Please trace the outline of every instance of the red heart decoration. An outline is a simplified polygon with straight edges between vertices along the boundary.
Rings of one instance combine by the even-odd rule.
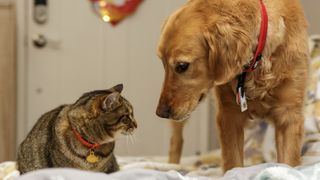
[[[116,25],[125,18],[129,16],[133,13],[134,13],[137,8],[143,0],[89,0],[92,2],[94,11],[106,22],[110,22],[112,25]]]

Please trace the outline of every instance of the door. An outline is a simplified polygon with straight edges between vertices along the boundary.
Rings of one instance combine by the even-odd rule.
[[[15,160],[16,138],[16,93],[16,68],[15,43],[16,39],[15,34],[15,7],[13,3],[0,1],[0,6],[0,69],[0,85],[1,83],[0,92],[0,154],[0,162],[11,160]]]
[[[34,0],[27,0],[26,25],[27,43],[25,53],[25,82],[21,85],[26,95],[23,106],[25,114],[24,118],[19,119],[19,129],[23,130],[18,137],[20,143],[42,114],[62,104],[74,102],[82,93],[97,89],[104,89],[120,83],[124,84],[123,95],[133,104],[136,118],[139,126],[134,136],[133,142],[121,137],[116,143],[116,155],[167,155],[169,143],[170,129],[168,121],[159,118],[155,115],[155,111],[160,92],[164,74],[162,65],[156,54],[157,43],[159,38],[161,25],[165,18],[175,9],[184,3],[184,0],[145,0],[135,14],[114,27],[100,20],[92,11],[90,2],[86,0],[47,0],[48,16],[47,22],[39,25],[34,19]],[[194,115],[188,123],[185,133],[185,155],[208,150],[208,110],[205,103]],[[41,37],[46,38],[48,43],[40,48],[33,44],[33,39]]]

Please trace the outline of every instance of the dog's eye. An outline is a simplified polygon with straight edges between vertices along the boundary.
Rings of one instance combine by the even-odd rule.
[[[190,63],[180,62],[176,64],[175,71],[178,73],[182,73],[188,70],[189,64]]]

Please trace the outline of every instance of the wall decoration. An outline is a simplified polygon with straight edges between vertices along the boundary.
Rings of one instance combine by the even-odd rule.
[[[108,22],[115,26],[116,25],[127,17],[134,13],[143,0],[90,0],[93,6],[93,9],[95,13],[101,17],[103,21]]]

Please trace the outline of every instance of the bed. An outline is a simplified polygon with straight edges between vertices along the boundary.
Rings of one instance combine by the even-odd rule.
[[[144,180],[205,180],[213,179],[220,180],[244,180],[248,179],[261,180],[275,179],[280,180],[316,180],[320,179],[320,163],[292,168],[284,164],[267,163],[241,168],[235,168],[229,171],[223,176],[222,176],[220,168],[214,167],[202,167],[196,170],[192,170],[190,171],[186,168],[176,165],[169,164],[152,161],[146,161],[142,162],[136,162],[130,165],[132,167],[125,167],[120,171],[112,174],[108,174],[65,168],[54,168],[35,171],[19,176],[19,172],[15,168],[15,162],[5,162],[6,166],[4,169],[4,164],[0,164],[0,171],[7,173],[5,174],[0,174],[0,178],[4,180],[9,180],[13,179],[20,180],[82,180],[94,179],[117,180],[131,180],[135,179]]]

